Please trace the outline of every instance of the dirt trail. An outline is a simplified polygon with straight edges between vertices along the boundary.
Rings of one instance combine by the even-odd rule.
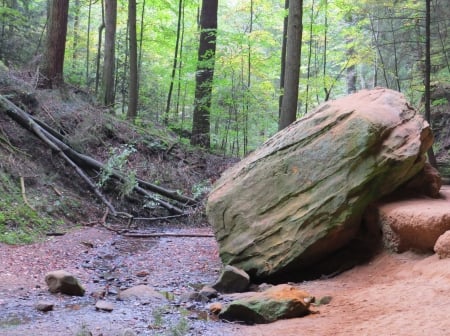
[[[46,271],[63,268],[76,274],[86,285],[88,293],[94,292],[105,285],[104,272],[108,273],[112,262],[115,266],[112,275],[117,286],[127,286],[146,283],[162,291],[171,292],[179,296],[201,283],[210,283],[215,280],[220,268],[216,244],[213,238],[161,238],[125,240],[117,237],[106,230],[89,228],[72,232],[62,237],[54,237],[35,245],[15,247],[0,245],[0,335],[75,335],[82,324],[86,325],[94,336],[120,335],[124,328],[131,328],[139,335],[171,335],[183,327],[184,335],[243,335],[247,336],[306,335],[387,335],[398,336],[449,335],[450,324],[450,259],[441,260],[435,255],[419,255],[409,252],[402,254],[392,254],[384,252],[374,258],[369,264],[357,267],[332,279],[304,282],[298,285],[318,298],[328,295],[333,297],[331,304],[315,307],[318,313],[302,318],[279,321],[271,324],[254,326],[244,326],[204,320],[197,312],[185,310],[186,315],[180,314],[180,306],[169,305],[164,308],[162,325],[155,327],[155,307],[115,302],[116,308],[112,313],[96,312],[93,306],[95,299],[89,295],[81,299],[50,295],[47,291],[43,279]],[[45,314],[34,310],[34,304],[41,299],[56,301],[55,311]],[[144,269],[150,274],[144,278],[136,275]],[[190,229],[189,232],[206,233],[208,229]],[[87,242],[94,243],[94,248],[86,247]]]

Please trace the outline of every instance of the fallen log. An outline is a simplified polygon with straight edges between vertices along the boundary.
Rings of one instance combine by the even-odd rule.
[[[64,142],[64,138],[56,131],[41,121],[39,121],[18,107],[4,96],[0,95],[0,108],[4,110],[7,114],[20,125],[34,134],[68,163],[89,186],[97,196],[109,209],[111,215],[116,216],[117,212],[114,207],[101,192],[97,186],[83,169],[90,169],[98,173],[105,169],[105,165],[91,157],[77,152]],[[188,214],[181,207],[191,206],[197,203],[194,199],[181,195],[175,191],[167,189],[139,179],[137,179],[138,184],[133,190],[165,208],[172,214],[181,215]],[[110,175],[120,182],[124,182],[125,178],[120,172],[112,170]],[[173,204],[153,195],[152,192],[156,193],[180,204],[180,206],[173,205]]]

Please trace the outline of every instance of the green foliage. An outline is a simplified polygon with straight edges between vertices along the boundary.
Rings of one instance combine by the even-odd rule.
[[[123,175],[125,179],[121,185],[120,193],[121,197],[129,195],[138,184],[136,177],[136,171],[128,168],[127,165],[129,157],[132,153],[136,152],[136,150],[132,145],[126,144],[118,148],[114,148],[110,149],[110,157],[106,163],[100,174],[97,184],[100,187],[105,187],[107,183],[111,178],[113,172],[115,171]]]
[[[52,218],[45,216],[31,208],[23,202],[19,187],[15,185],[9,177],[4,174],[0,174],[0,241],[9,244],[25,244],[34,242],[42,236],[51,227],[56,224]]]
[[[448,104],[448,100],[445,98],[442,98],[434,100],[431,102],[432,107],[433,106],[440,106]]]

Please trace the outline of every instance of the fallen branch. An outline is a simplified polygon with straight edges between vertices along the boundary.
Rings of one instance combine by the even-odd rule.
[[[184,233],[186,234],[180,233],[144,233],[146,232],[138,233],[140,232],[132,233],[129,232],[125,233],[120,234],[125,237],[138,238],[142,238],[163,237],[172,237],[181,238],[185,237],[202,238],[214,238],[214,234],[194,234]]]
[[[28,201],[26,194],[24,178],[23,176],[20,176],[20,180],[21,190],[22,197],[24,202],[31,210],[36,211],[30,204]]]
[[[76,163],[72,160],[47,136],[47,132],[40,127],[33,119],[28,116],[29,115],[7,99],[0,95],[0,105],[5,109],[7,114],[26,128],[31,131],[46,144],[66,161],[89,186],[94,192],[110,210],[113,215],[117,213],[113,206],[100,191],[96,185],[83,171]]]
[[[5,110],[7,114],[25,128],[31,131],[74,168],[77,173],[89,186],[108,208],[113,216],[118,214],[112,205],[101,192],[97,186],[83,170],[87,168],[92,170],[98,173],[105,169],[104,164],[86,155],[77,152],[65,143],[65,139],[56,131],[44,123],[38,120],[19,108],[6,98],[0,95],[0,106]],[[194,199],[181,195],[176,191],[167,189],[137,178],[138,185],[133,190],[160,205],[176,215],[186,215],[186,212],[182,210],[179,206],[174,205],[154,195],[150,192],[154,192],[180,203],[181,207],[194,205],[197,203]],[[123,183],[126,179],[120,172],[112,170],[110,176]],[[131,217],[128,214],[127,218]]]

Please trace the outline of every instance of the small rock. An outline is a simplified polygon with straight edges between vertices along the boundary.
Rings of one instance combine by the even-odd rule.
[[[219,295],[218,294],[217,290],[210,286],[206,285],[199,291],[199,294],[209,299],[215,298]]]
[[[54,305],[52,302],[42,301],[41,301],[36,304],[36,309],[39,311],[45,312],[52,311],[54,307]]]
[[[150,272],[146,270],[142,270],[136,273],[137,278],[138,277],[144,277],[149,275],[150,273]]]
[[[132,329],[128,328],[124,329],[120,334],[120,336],[135,336],[137,335]]]
[[[223,307],[222,303],[218,302],[213,302],[215,303],[211,303],[208,307],[209,312],[215,315],[217,315],[222,311]]]
[[[84,296],[85,290],[76,278],[70,273],[64,270],[58,270],[47,273],[45,277],[45,281],[48,286],[51,293],[58,293],[58,292],[69,295],[80,296]]]
[[[161,294],[152,288],[146,285],[139,285],[124,290],[120,292],[118,296],[119,300],[128,300],[132,299],[145,300],[149,300],[166,301],[166,298]]]
[[[239,321],[247,323],[269,323],[281,319],[299,317],[305,316],[310,313],[309,307],[314,298],[306,292],[302,291],[291,285],[284,284],[272,287],[262,292],[249,293],[243,298],[233,301],[229,304],[220,312],[219,317],[229,321]]]
[[[439,237],[436,242],[434,246],[434,250],[438,255],[440,259],[450,258],[450,230],[448,230],[440,236]]]
[[[100,310],[109,312],[113,311],[114,307],[114,306],[111,302],[103,300],[98,300],[95,306],[96,310]]]
[[[230,265],[226,265],[223,271],[218,280],[212,287],[216,290],[222,293],[227,293],[244,292],[248,287],[250,283],[250,278],[248,274],[244,271],[236,267]]]

